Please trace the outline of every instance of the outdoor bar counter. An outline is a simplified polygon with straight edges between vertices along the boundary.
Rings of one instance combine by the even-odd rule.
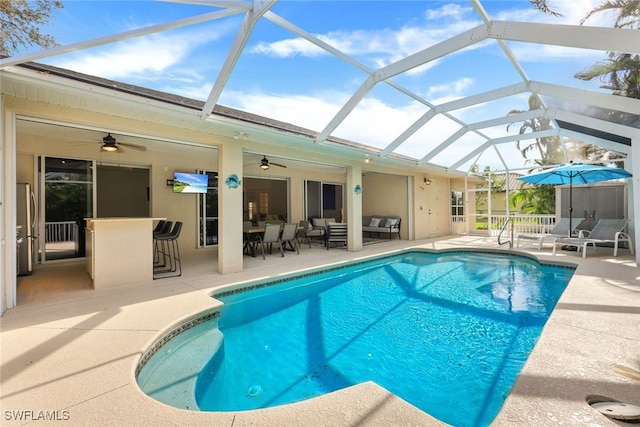
[[[149,280],[153,280],[153,235],[154,221],[165,218],[135,218],[116,217],[112,218],[86,218],[86,269],[93,280],[93,289],[98,289]]]

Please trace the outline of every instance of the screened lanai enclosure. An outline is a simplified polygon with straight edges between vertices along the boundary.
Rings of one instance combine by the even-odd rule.
[[[269,157],[274,164],[305,164],[297,172],[314,171],[318,176],[291,178],[291,170],[260,170],[258,165],[238,178],[251,190],[236,203],[243,208],[237,217],[262,218],[269,206],[277,206],[279,218],[339,213],[347,218],[354,187],[371,201],[372,190],[358,185],[370,170],[400,176],[405,226],[412,236],[425,237],[444,233],[495,234],[509,217],[519,216],[518,222],[538,229],[565,214],[565,187],[554,188],[551,211],[534,213],[513,195],[523,189],[513,183],[519,176],[570,161],[615,164],[633,173],[633,179],[582,190],[583,209],[593,221],[603,212],[603,206],[615,206],[614,214],[631,219],[629,230],[638,242],[640,209],[640,101],[622,87],[613,88],[602,78],[577,78],[592,66],[621,57],[637,61],[640,50],[636,20],[616,21],[616,9],[607,14],[594,13],[571,2],[559,2],[557,15],[538,10],[531,1],[377,1],[373,2],[208,1],[176,0],[149,3],[143,16],[136,13],[135,2],[121,2],[115,9],[106,2],[68,2],[55,27],[69,28],[69,16],[82,23],[90,11],[90,29],[56,33],[59,45],[50,49],[31,48],[0,59],[1,90],[4,98],[36,103],[39,108],[5,114],[3,139],[15,144],[42,125],[61,125],[76,132],[113,133],[120,141],[171,155],[202,148],[205,164],[192,168],[218,175],[241,156]],[[218,245],[218,227],[229,203],[201,199],[198,209],[196,247]],[[431,213],[424,195],[435,189],[426,182],[439,179],[450,180],[437,200],[448,200],[447,229],[417,218]],[[318,183],[323,203],[312,204],[304,195],[303,179]],[[140,154],[135,166],[170,171],[165,160],[158,164]],[[4,159],[11,183],[18,180],[11,156]],[[100,114],[101,125],[85,116],[86,112]],[[112,163],[127,165],[127,150]],[[54,118],[44,105],[61,109]],[[207,140],[194,142],[198,133],[210,135]],[[213,194],[228,189],[220,180]],[[168,176],[156,181],[156,194]],[[138,126],[126,126],[124,119],[137,121]],[[110,123],[122,121],[116,133]],[[209,154],[213,145],[221,156]],[[168,136],[161,129],[178,130]]]
[[[17,65],[28,67],[31,60],[107,78],[121,74],[119,82],[166,90],[170,71],[185,67],[203,75],[203,80],[212,82],[208,90],[197,92],[202,103],[199,113],[203,121],[215,120],[215,106],[219,104],[311,129],[313,144],[331,146],[335,137],[362,144],[371,157],[400,158],[416,165],[434,165],[445,171],[471,172],[484,169],[527,172],[540,159],[557,164],[577,159],[584,144],[595,144],[626,159],[638,134],[640,101],[600,88],[602,82],[580,80],[573,76],[594,62],[604,61],[609,53],[639,55],[637,28],[614,28],[612,18],[600,20],[597,14],[581,24],[577,16],[568,14],[554,17],[534,9],[528,1],[508,2],[477,1],[444,3],[424,2],[363,2],[356,5],[361,12],[385,16],[383,21],[370,24],[359,34],[368,41],[352,40],[334,33],[344,25],[334,17],[345,11],[348,2],[309,2],[294,4],[274,0],[253,2],[179,1],[153,3],[154,10],[176,18],[119,32],[118,27],[95,25],[95,39],[66,37],[61,45],[49,50],[27,52],[0,60],[1,69],[21,73]],[[191,37],[181,56],[169,64],[154,66],[140,64],[136,73],[117,73],[91,59],[107,54],[101,61],[117,60],[117,52],[142,52],[142,46],[157,39],[184,40]],[[234,93],[247,93],[245,75],[249,69],[258,70],[263,89],[289,101],[290,107],[267,111],[253,98],[235,97]],[[329,106],[320,94],[301,114],[296,104],[306,100],[294,99],[304,86],[328,91],[347,86]],[[554,145],[554,155],[524,149],[537,141]],[[174,83],[168,91],[182,97],[193,97],[187,86]],[[382,38],[408,36],[415,35],[398,50],[392,50],[396,42]],[[329,10],[332,22],[320,22],[314,10]],[[215,66],[199,63],[192,50],[208,56]],[[372,120],[384,122],[384,133],[373,134]],[[522,124],[536,123],[523,136],[518,132]],[[387,116],[373,107],[377,102],[388,106]],[[393,33],[391,21],[400,20],[405,26]],[[259,68],[263,55],[270,58],[270,68]],[[297,73],[294,85],[286,76],[287,70]],[[125,2],[118,13],[128,14]],[[552,73],[542,73],[542,69],[554,68]],[[147,80],[149,76],[159,80],[159,84]]]

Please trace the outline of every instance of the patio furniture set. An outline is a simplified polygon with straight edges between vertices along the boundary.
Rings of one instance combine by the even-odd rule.
[[[299,253],[300,244],[306,242],[310,248],[312,241],[317,241],[328,249],[333,246],[346,248],[348,240],[348,224],[336,222],[335,218],[314,218],[310,220],[301,220],[298,224],[281,222],[269,223],[260,223],[256,225],[246,220],[243,226],[244,241],[243,252],[248,255],[255,257],[259,247],[265,260],[265,249],[272,253],[273,245],[277,244],[282,257],[287,249]],[[379,217],[363,217],[364,222],[363,233],[374,234],[388,234],[390,241],[393,236],[400,238],[399,230],[400,224],[400,217]]]

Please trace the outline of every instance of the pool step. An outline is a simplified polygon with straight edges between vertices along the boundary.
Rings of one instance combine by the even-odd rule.
[[[199,411],[195,398],[195,386],[198,375],[222,345],[223,335],[218,328],[213,328],[205,322],[182,333],[162,346],[149,360],[137,377],[138,384],[143,391],[153,398],[168,405],[179,408]]]

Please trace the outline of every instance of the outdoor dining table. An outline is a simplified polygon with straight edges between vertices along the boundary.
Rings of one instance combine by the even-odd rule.
[[[243,228],[244,242],[243,253],[255,257],[256,255],[256,249],[257,245],[261,240],[266,228],[265,226],[252,226]]]

